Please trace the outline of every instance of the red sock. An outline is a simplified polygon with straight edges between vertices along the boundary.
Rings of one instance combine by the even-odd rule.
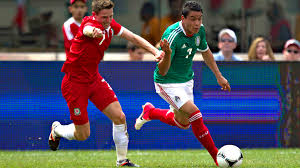
[[[156,119],[161,121],[169,125],[173,126],[177,126],[179,128],[185,129],[189,127],[189,123],[188,125],[183,125],[179,123],[179,122],[175,120],[174,116],[174,112],[169,112],[169,109],[165,109],[153,108],[153,110],[152,108],[148,114],[150,116],[146,116],[144,117],[149,117],[150,120],[154,120]]]
[[[216,158],[218,150],[215,145],[207,127],[204,125],[201,112],[199,110],[190,115],[190,116],[189,120],[192,126],[193,133],[201,144],[205,147],[212,157],[217,165],[218,165]]]

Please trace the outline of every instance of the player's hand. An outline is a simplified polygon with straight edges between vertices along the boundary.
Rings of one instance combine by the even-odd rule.
[[[169,42],[165,39],[160,41],[160,45],[161,49],[166,53],[164,54],[168,54],[169,55],[170,53],[170,56],[172,51],[169,44]]]
[[[226,80],[228,79],[226,79],[222,76],[218,78],[217,79],[218,83],[221,87],[221,90],[226,91],[231,91],[231,88],[229,82]]]
[[[101,38],[103,35],[102,31],[98,28],[94,28],[93,31],[92,37],[95,38]]]
[[[164,58],[165,54],[165,52],[163,51],[158,50],[155,56],[155,61],[158,62]]]

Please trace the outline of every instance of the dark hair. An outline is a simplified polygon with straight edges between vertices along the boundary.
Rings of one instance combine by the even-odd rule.
[[[182,11],[182,15],[186,18],[188,15],[190,11],[197,11],[203,13],[202,7],[201,6],[198,2],[194,1],[189,1],[185,3]]]

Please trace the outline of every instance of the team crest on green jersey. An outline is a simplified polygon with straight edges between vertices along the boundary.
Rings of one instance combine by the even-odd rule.
[[[200,45],[200,40],[201,42],[200,37],[201,36],[197,36],[195,39],[195,43],[197,47],[198,46]]]

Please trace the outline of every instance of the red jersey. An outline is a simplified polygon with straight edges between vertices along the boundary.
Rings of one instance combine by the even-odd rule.
[[[65,51],[66,55],[69,55],[70,49],[72,42],[78,31],[81,24],[81,23],[78,22],[72,17],[70,18],[64,23],[62,27],[64,38],[64,43]]]
[[[89,82],[97,78],[99,73],[98,70],[98,65],[103,58],[104,54],[104,51],[108,48],[112,38],[115,35],[121,35],[123,31],[123,27],[113,19],[108,29],[104,29],[103,26],[92,16],[86,16],[83,20],[77,34],[73,40],[70,50],[70,55],[67,55],[67,59],[63,65],[62,72],[66,72],[74,80],[82,82]],[[92,38],[84,35],[83,30],[86,26],[90,26],[101,29],[104,36],[101,38]]]

